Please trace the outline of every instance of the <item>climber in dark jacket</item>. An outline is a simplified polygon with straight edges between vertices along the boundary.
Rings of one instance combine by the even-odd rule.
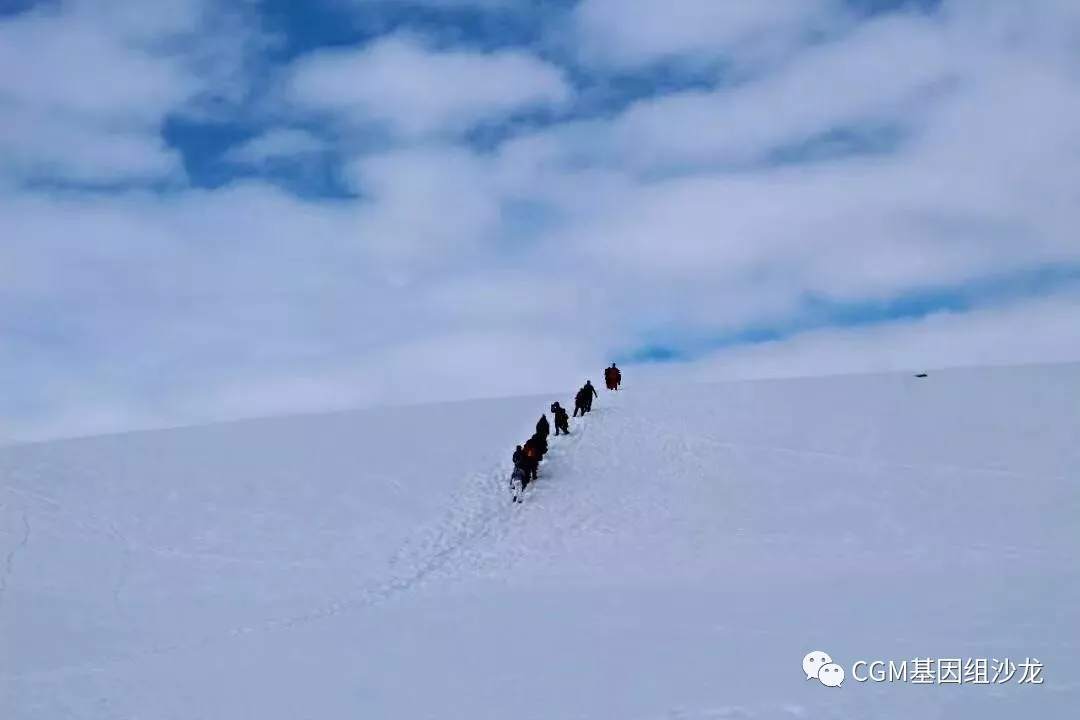
[[[587,391],[583,386],[575,395],[575,406],[573,416],[577,418],[579,411],[583,417],[586,410],[586,397]]]
[[[594,397],[598,397],[598,394],[595,388],[591,383],[591,381],[587,380],[585,385],[582,389],[585,393],[585,412],[591,412],[592,401]]]
[[[558,402],[554,402],[551,406],[551,411],[554,415],[555,435],[564,434],[569,434],[568,424],[569,416],[564,408]]]
[[[538,473],[538,468],[542,455],[534,436],[523,445],[523,457],[521,463],[521,467],[525,472],[527,477],[532,480],[537,479]]]
[[[521,445],[517,445],[513,454],[513,460],[514,468],[511,477],[518,479],[521,484],[521,489],[524,490],[532,479],[536,477],[535,458],[531,457],[532,449],[528,450]]]
[[[548,450],[548,446],[547,437],[538,433],[532,436],[529,441],[537,450],[539,454],[539,460],[542,460]]]
[[[546,438],[550,432],[550,426],[548,421],[546,415],[542,415],[536,426],[536,434],[541,435]]]

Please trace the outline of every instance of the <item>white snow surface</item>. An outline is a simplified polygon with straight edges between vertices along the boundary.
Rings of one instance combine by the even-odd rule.
[[[724,718],[1075,718],[1080,702],[1080,364],[934,371],[926,378],[895,374],[637,388],[631,371],[617,394],[600,389],[593,412],[557,439],[523,505],[509,502],[509,455],[555,398],[572,408],[572,394],[287,418],[0,448],[0,717],[5,720],[192,719],[705,720]],[[915,659],[988,660],[989,683],[913,683]],[[826,651],[848,674],[838,689],[805,678],[801,659],[812,650]],[[908,661],[907,681],[858,683],[850,672],[858,660]],[[1040,663],[1039,684],[993,676],[1005,661]]]

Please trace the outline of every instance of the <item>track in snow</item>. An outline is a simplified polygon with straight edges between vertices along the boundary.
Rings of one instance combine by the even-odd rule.
[[[513,464],[506,460],[487,472],[469,474],[451,497],[448,511],[437,521],[420,529],[394,553],[389,562],[393,577],[352,596],[338,599],[299,613],[276,617],[183,641],[105,657],[91,662],[54,668],[44,672],[16,673],[0,676],[0,681],[50,681],[109,670],[124,665],[173,654],[211,648],[216,644],[258,634],[280,632],[377,605],[420,586],[427,578],[442,573],[453,576],[462,559],[471,555],[471,550],[490,537],[496,545],[512,524],[515,510],[525,511],[556,473],[551,467],[565,467],[566,453],[587,434],[588,419],[572,419],[571,435],[550,438],[550,448],[539,474],[539,480],[529,488],[521,505],[514,507],[507,502],[506,482]],[[141,551],[165,557],[244,564],[260,564],[281,569],[314,566],[310,563],[259,560],[141,545],[129,541],[109,518],[86,511],[89,521],[78,520],[80,513],[71,510],[54,499],[15,488],[3,489],[45,503],[70,518],[76,526],[116,539],[124,554],[124,572],[113,592],[117,598],[125,579],[131,553]],[[327,571],[350,572],[347,567],[320,566]],[[0,602],[4,580],[0,579]],[[9,565],[16,550],[7,558]]]

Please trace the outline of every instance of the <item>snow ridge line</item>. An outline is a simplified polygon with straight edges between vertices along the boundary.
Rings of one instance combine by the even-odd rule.
[[[205,648],[229,639],[270,632],[279,632],[327,618],[377,605],[418,586],[429,577],[444,569],[478,542],[492,533],[500,524],[499,519],[510,519],[513,508],[506,507],[506,483],[512,463],[502,460],[489,473],[474,473],[472,479],[482,479],[482,484],[465,483],[465,488],[454,493],[451,509],[444,519],[425,528],[433,531],[434,538],[413,551],[407,541],[390,562],[391,569],[411,558],[424,558],[408,572],[363,591],[357,596],[336,601],[310,611],[279,618],[272,618],[250,626],[235,627],[231,630],[210,634],[190,641],[152,647],[137,651],[108,656],[99,660],[42,671],[0,676],[0,681],[46,681],[104,672],[109,668],[175,653]],[[582,417],[578,424],[577,443],[588,424]],[[39,498],[61,508],[60,504],[46,498]]]

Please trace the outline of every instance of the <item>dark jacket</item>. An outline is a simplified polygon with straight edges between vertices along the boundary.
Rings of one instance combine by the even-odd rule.
[[[527,454],[536,450],[538,446],[536,436],[534,435],[527,440],[522,446],[525,453]]]
[[[541,454],[540,449],[532,438],[523,445],[523,456],[521,461],[521,465],[528,468],[533,467],[539,463],[541,459]]]
[[[546,415],[542,415],[536,426],[536,430],[537,434],[545,436],[549,434],[550,430],[550,426],[548,421]]]
[[[548,445],[546,437],[542,435],[536,434],[527,441],[526,446],[533,448],[537,452],[540,459],[545,455],[548,449]]]

